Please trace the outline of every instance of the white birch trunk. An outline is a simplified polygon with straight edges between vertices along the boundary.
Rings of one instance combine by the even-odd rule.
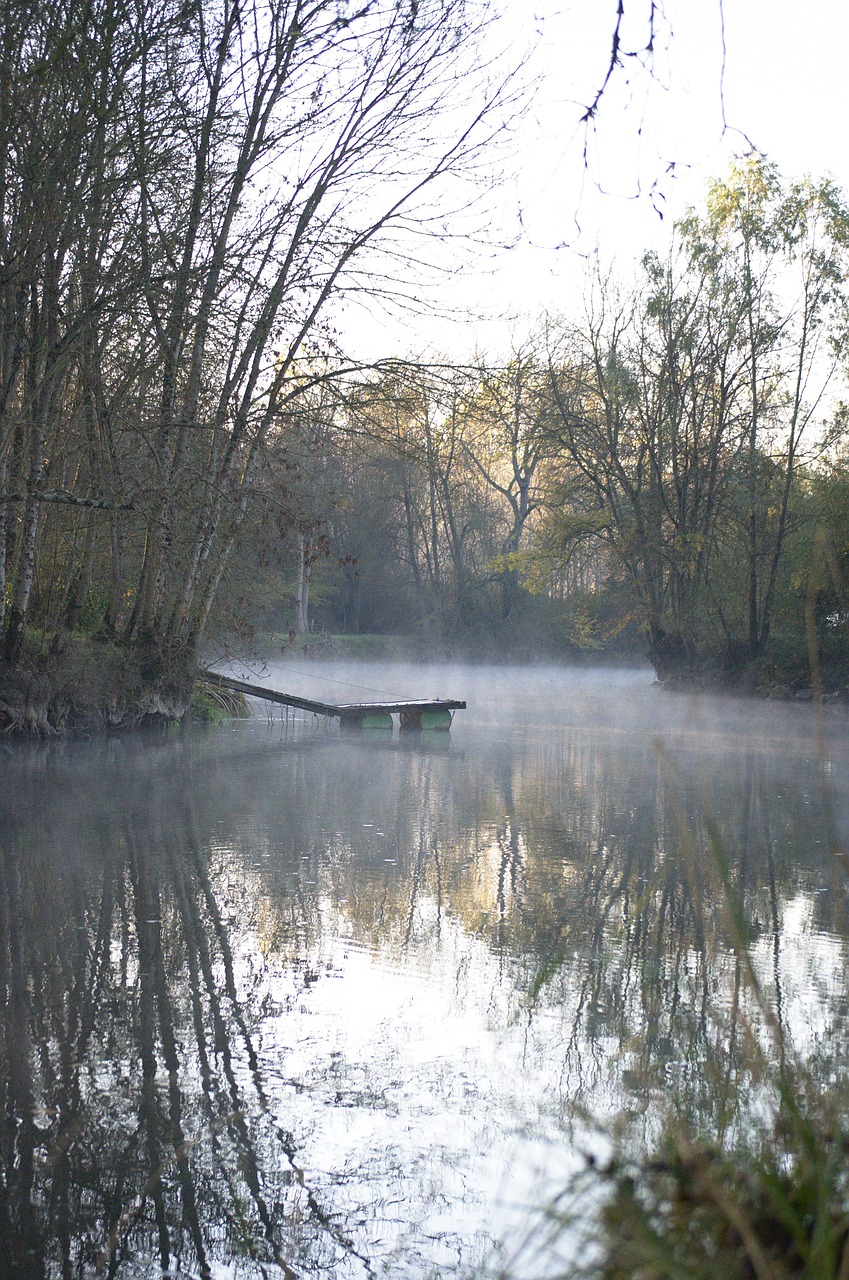
[[[310,556],[310,541],[299,532],[298,537],[298,554],[297,579],[295,609],[296,609],[295,630],[298,635],[304,635],[309,633],[309,625],[308,616],[311,569]]]

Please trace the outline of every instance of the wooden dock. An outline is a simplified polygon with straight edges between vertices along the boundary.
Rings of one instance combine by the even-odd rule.
[[[401,729],[449,729],[455,709],[466,709],[466,701],[450,699],[425,699],[402,701],[334,704],[283,693],[265,686],[252,684],[210,671],[203,671],[203,679],[232,691],[281,705],[327,717],[338,718],[343,729],[391,728],[393,715],[398,715]]]

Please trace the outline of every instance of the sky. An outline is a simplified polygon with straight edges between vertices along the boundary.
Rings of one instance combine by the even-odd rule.
[[[844,64],[849,40],[849,6],[839,0],[717,0],[666,0],[656,36],[652,75],[633,58],[612,79],[601,102],[595,130],[587,136],[579,124],[582,111],[605,77],[617,0],[502,0],[505,9],[493,36],[511,50],[527,49],[526,74],[533,96],[529,107],[512,127],[508,173],[490,213],[492,248],[482,248],[433,290],[438,310],[455,312],[452,318],[436,317],[430,304],[406,318],[357,315],[354,327],[361,350],[383,355],[440,353],[467,359],[476,347],[493,353],[521,341],[544,311],[567,312],[578,304],[593,254],[626,276],[647,247],[663,245],[675,218],[701,201],[708,179],[724,174],[731,158],[757,146],[788,176],[830,174],[849,192],[848,85]],[[649,0],[626,0],[622,48],[633,49],[646,44]]]

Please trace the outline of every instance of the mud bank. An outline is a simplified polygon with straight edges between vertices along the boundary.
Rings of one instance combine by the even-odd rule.
[[[131,648],[112,643],[96,643],[87,639],[81,642],[54,642],[50,648],[31,651],[13,665],[0,662],[0,733],[5,736],[48,737],[64,734],[90,735],[96,732],[155,723],[180,722],[190,708],[197,673],[193,663],[135,647]]]

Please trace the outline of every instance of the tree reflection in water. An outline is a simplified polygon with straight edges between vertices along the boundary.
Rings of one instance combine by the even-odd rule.
[[[133,1258],[157,1259],[162,1269],[185,1264],[205,1276],[214,1257],[243,1257],[273,1264],[283,1276],[326,1270],[357,1249],[322,1206],[302,1173],[292,1134],[269,1112],[253,1039],[258,1013],[250,986],[236,979],[231,948],[187,797],[156,815],[146,802],[133,769],[109,771],[114,800],[88,812],[86,844],[55,802],[36,819],[4,814],[0,922],[3,1178],[0,1226],[12,1275],[116,1274]]]
[[[418,739],[370,747],[318,736],[293,743],[256,724],[164,741],[51,748],[16,757],[0,784],[0,937],[1,1239],[13,1276],[152,1275],[161,1268],[208,1276],[224,1263],[267,1276],[469,1275],[507,1241],[492,1189],[524,1141],[549,1159],[556,1144],[568,1155],[575,1115],[649,1109],[654,1089],[673,1090],[709,1129],[729,1123],[746,1100],[745,1048],[771,1033],[747,987],[733,929],[745,929],[745,952],[777,1017],[826,1076],[832,1071],[846,1020],[844,885],[833,879],[823,814],[802,799],[816,784],[816,767],[738,741],[711,753],[657,750],[645,736],[621,740],[586,730],[561,730],[518,744],[468,738],[469,747],[428,752]],[[807,923],[793,934],[787,921],[802,911]],[[740,917],[728,916],[729,882]]]

